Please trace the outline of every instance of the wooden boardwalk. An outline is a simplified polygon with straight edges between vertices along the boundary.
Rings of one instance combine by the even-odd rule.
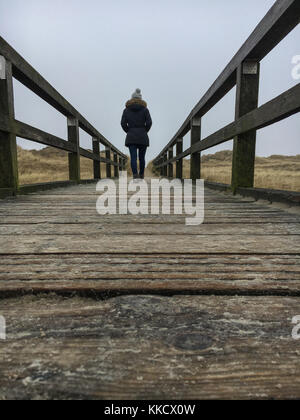
[[[7,341],[0,341],[0,399],[15,398],[128,398],[132,399],[233,398],[300,398],[300,342],[292,338],[292,318],[300,314],[300,214],[295,213],[252,200],[207,190],[205,197],[205,222],[202,226],[185,226],[184,216],[173,215],[169,216],[99,216],[96,212],[96,184],[89,184],[0,200],[0,315],[5,316],[7,324]]]
[[[128,158],[100,132],[12,47],[0,36],[0,199],[0,246],[0,327],[6,320],[7,340],[1,340],[4,330],[0,329],[0,399],[40,399],[63,398],[119,399],[300,398],[300,341],[291,333],[299,328],[292,322],[300,313],[300,213],[293,210],[210,190],[205,191],[205,224],[191,227],[185,225],[185,215],[158,216],[146,215],[99,216],[96,211],[96,184],[83,185],[80,169],[80,157],[93,160],[93,180],[100,180],[104,164],[107,178],[119,178],[119,172],[125,170]],[[249,37],[189,114],[179,129],[153,161],[154,172],[164,177],[183,179],[183,158],[190,157],[190,178],[195,181],[201,178],[201,153],[233,139],[232,183],[224,188],[240,195],[266,196],[265,191],[254,189],[256,131],[300,113],[300,82],[259,107],[260,62],[299,24],[300,0],[277,0]],[[68,152],[69,181],[63,183],[65,188],[28,195],[21,194],[35,191],[42,186],[20,186],[18,176],[17,137]],[[13,80],[19,82],[66,118],[67,140],[15,119]],[[202,118],[234,87],[236,87],[235,120],[206,137],[202,136]],[[276,191],[267,193],[271,200],[285,200],[299,205],[299,194]],[[80,148],[81,129],[91,138],[92,150]],[[183,139],[190,132],[190,144],[186,150]],[[44,189],[58,185],[42,185]]]

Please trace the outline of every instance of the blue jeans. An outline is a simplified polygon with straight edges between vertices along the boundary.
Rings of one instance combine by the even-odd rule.
[[[140,169],[139,173],[142,177],[144,175],[145,167],[145,158],[147,147],[148,146],[136,145],[129,145],[129,147],[131,158],[131,166],[133,174],[134,175],[138,175],[137,160],[137,151],[139,151],[139,155]]]

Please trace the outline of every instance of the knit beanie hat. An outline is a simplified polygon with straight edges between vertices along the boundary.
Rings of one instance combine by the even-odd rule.
[[[137,88],[136,90],[132,95],[132,99],[142,99],[142,97],[141,90]]]

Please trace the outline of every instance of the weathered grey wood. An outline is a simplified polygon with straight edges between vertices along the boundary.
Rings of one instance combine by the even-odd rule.
[[[98,161],[94,160],[93,163],[94,179],[97,180],[101,179],[101,170],[100,161]],[[93,153],[100,157],[100,144],[98,140],[99,139],[93,138]]]
[[[300,285],[298,281],[300,269],[300,263],[299,256],[287,255],[253,255],[231,254],[213,255],[198,254],[192,255],[188,254],[168,255],[164,254],[150,255],[141,255],[85,254],[70,255],[66,254],[55,255],[23,255],[7,256],[0,264],[0,293],[25,293],[53,291],[60,293],[90,293],[91,291],[99,293],[114,292],[123,293],[127,292],[144,293],[207,293],[216,294],[277,295],[298,296],[300,292]]]
[[[174,173],[173,172],[173,163],[169,163],[167,167],[168,175],[169,178],[173,178]],[[168,152],[168,158],[169,160],[173,158],[173,147],[171,147]]]
[[[30,223],[29,219],[26,224],[16,222],[11,224],[0,223],[0,236],[21,235],[75,235],[90,235],[96,237],[100,234],[127,235],[156,235],[158,230],[161,236],[166,234],[175,236],[179,234],[200,235],[232,235],[233,238],[237,233],[245,235],[272,236],[294,234],[300,235],[300,223],[289,223],[285,222],[258,224],[250,224],[241,223],[237,232],[236,223],[214,223],[213,225],[206,223],[200,226],[195,226],[192,233],[184,224],[174,223],[165,223],[161,221],[145,224],[145,218],[140,222],[136,221],[132,219],[131,223],[123,222],[119,217],[114,223],[107,223],[92,221],[91,223],[77,224],[75,222],[66,224],[53,222],[43,223]]]
[[[234,139],[232,169],[232,187],[235,192],[238,187],[254,187],[254,176],[256,149],[256,131],[252,130],[238,136]],[[258,107],[259,84],[260,74],[260,62],[253,60],[245,60],[239,67],[237,71],[236,111],[235,116],[236,120],[255,109]]]
[[[119,177],[118,159],[118,156],[115,152],[114,155],[114,177],[117,178]]]
[[[191,119],[196,116],[200,117],[204,115],[226,95],[236,84],[236,76],[238,67],[247,59],[255,59],[260,61],[273,50],[279,42],[299,24],[300,8],[300,4],[298,0],[277,0],[273,6],[255,29],[247,40],[217,79],[191,112],[183,124],[171,140],[162,151],[158,157],[175,144],[178,137],[183,137],[189,132],[190,128]]]
[[[80,182],[80,158],[79,135],[79,129],[78,120],[74,118],[68,118],[68,141],[77,148],[74,153],[69,153],[68,157],[69,159],[69,177],[70,181],[74,181],[78,183]]]
[[[83,235],[79,237],[67,235],[54,237],[47,235],[22,235],[18,236],[18,242],[12,237],[6,238],[5,243],[0,244],[0,255],[12,254],[35,253],[61,253],[70,252],[79,253],[86,252],[90,253],[94,252],[99,253],[118,253],[131,252],[154,253],[158,252],[179,253],[184,249],[188,253],[222,253],[226,252],[239,253],[266,253],[270,254],[279,253],[300,253],[300,246],[299,235],[276,235],[273,240],[270,236],[263,237],[259,236],[259,242],[256,235],[235,235],[234,242],[231,243],[232,239],[232,235],[215,235],[212,241],[212,236],[198,235],[190,235],[186,234],[177,236],[174,242],[174,235],[164,235],[163,240],[157,241],[157,237],[149,236],[142,237],[136,236],[131,237],[129,242],[125,236],[99,234],[98,237],[91,237],[87,235]]]
[[[183,178],[183,161],[184,160],[180,159],[176,161],[176,178],[181,179]],[[180,155],[183,151],[183,140],[182,138],[178,138],[176,144],[176,156]]]
[[[12,133],[0,131],[0,198],[10,195],[15,195],[18,188],[18,176],[17,153],[16,136]],[[4,58],[0,56],[1,73],[0,84],[0,114],[7,118],[10,124],[14,119],[15,114],[14,107],[13,83],[12,76],[12,64]]]
[[[114,151],[118,153],[125,158],[127,157],[123,154],[115,147],[100,133],[64,98],[29,64],[0,36],[0,55],[2,54],[6,59],[12,63],[13,76],[36,94],[68,118],[76,118],[79,122],[79,127],[81,128],[93,137],[98,138],[104,145],[109,147]]]
[[[203,151],[232,139],[237,136],[251,131],[261,129],[271,125],[299,112],[300,112],[300,82],[298,84],[277,97],[258,108],[248,113],[234,122],[221,129],[199,142],[195,144],[190,148],[184,151],[178,158],[184,158],[192,153]],[[173,158],[173,163],[177,158]],[[171,163],[167,161],[166,164]]]
[[[0,399],[129,398],[191,399],[210,398],[299,398],[298,342],[291,338],[292,320],[300,306],[300,216],[274,207],[206,189],[205,204],[205,222],[202,226],[185,226],[185,216],[151,215],[97,215],[95,206],[98,195],[94,185],[77,186],[0,201],[0,313],[6,317],[8,335],[0,359]]]
[[[0,396],[1,400],[28,399],[174,400],[231,399],[300,399],[299,341],[291,339],[292,319],[299,310],[299,298],[287,297],[267,297],[179,296],[170,297],[148,296],[122,296],[102,301],[77,297],[66,299],[56,296],[29,296],[0,301],[0,312],[6,314],[8,325],[8,337],[0,357]]]
[[[0,117],[0,130],[8,133],[12,133],[13,135],[45,145],[72,152],[74,152],[76,149],[73,144],[71,144],[65,140],[26,124],[16,120],[10,122],[8,118],[2,115]]]
[[[106,158],[108,163],[106,165],[106,174],[107,178],[111,178],[111,149],[107,147],[105,152],[106,154]]]
[[[164,169],[162,165],[160,168],[160,177],[163,177],[164,175]],[[163,159],[164,158],[160,157],[158,163],[159,161],[159,164],[163,163]]]
[[[167,177],[168,175],[168,167],[166,163],[168,160],[168,156],[167,152],[164,156],[164,166],[165,164],[164,169],[164,176]]]
[[[190,179],[195,180],[200,179],[201,177],[201,156],[199,152],[196,152],[191,154],[190,165]],[[199,118],[194,118],[191,123],[191,147],[195,144],[199,142],[201,139],[201,119]]]
[[[119,155],[118,159],[119,165],[119,171],[123,171],[123,161],[121,157]]]
[[[76,144],[70,142],[57,137],[51,134],[16,120],[10,124],[8,119],[3,116],[0,116],[0,130],[12,133],[19,137],[37,142],[38,143],[46,145],[63,150],[74,153],[78,150]],[[92,153],[91,151],[79,147],[79,151],[80,155],[87,158],[95,161],[104,163],[109,162],[104,158],[99,156],[99,154]]]

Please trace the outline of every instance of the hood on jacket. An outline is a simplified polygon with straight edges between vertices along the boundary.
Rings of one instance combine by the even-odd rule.
[[[144,101],[140,99],[135,98],[130,100],[126,102],[126,108],[129,108],[134,111],[139,111],[143,108],[147,108],[147,103]]]

